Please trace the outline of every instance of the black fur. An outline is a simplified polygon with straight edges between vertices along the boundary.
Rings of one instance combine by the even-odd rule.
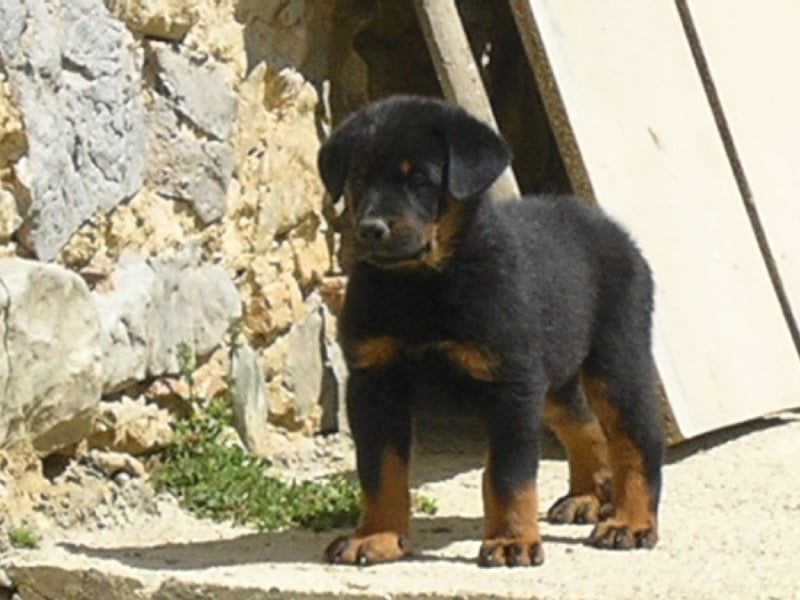
[[[655,514],[659,497],[662,444],[650,347],[653,286],[648,266],[627,234],[599,210],[573,197],[530,197],[497,205],[485,199],[483,193],[509,163],[511,153],[493,130],[455,107],[436,100],[402,96],[375,103],[344,122],[319,152],[319,169],[326,188],[334,199],[345,194],[357,233],[356,264],[350,276],[339,328],[351,371],[347,397],[349,418],[356,444],[360,481],[368,494],[380,485],[381,450],[388,446],[407,461],[409,455],[410,416],[415,404],[433,401],[432,395],[449,395],[461,408],[477,411],[486,426],[490,448],[488,470],[496,495],[508,498],[537,475],[539,418],[545,395],[579,415],[586,413],[586,401],[578,388],[581,373],[605,382],[610,404],[619,416],[617,429],[629,437],[640,455]],[[485,349],[496,361],[491,378],[477,378],[443,353],[439,344],[452,341]],[[425,262],[432,250],[429,229],[447,210],[459,212],[450,249],[440,260]],[[362,340],[378,337],[395,340],[399,349],[390,359],[371,366],[360,364],[354,350]]]

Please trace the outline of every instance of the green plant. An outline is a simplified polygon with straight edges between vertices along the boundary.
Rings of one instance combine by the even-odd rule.
[[[434,499],[431,498],[419,493],[415,493],[412,497],[412,507],[415,512],[431,516],[435,515],[438,511],[438,507]]]
[[[228,347],[228,372],[225,379],[228,393],[232,398],[235,394],[236,390],[236,379],[234,373],[234,364],[235,358],[239,350],[242,346],[241,338],[244,330],[244,321],[242,316],[230,319],[226,332],[227,343]]]
[[[185,341],[179,343],[177,347],[177,356],[179,372],[180,376],[185,380],[188,386],[190,400],[194,403],[197,399],[194,393],[194,372],[196,368],[196,359],[194,351],[191,345]]]
[[[37,548],[41,540],[39,535],[27,524],[19,524],[21,525],[12,526],[8,532],[8,537],[11,545],[16,548],[33,549]]]
[[[359,489],[354,483],[342,477],[313,481],[288,483],[265,474],[269,461],[252,456],[238,445],[225,441],[225,429],[231,423],[232,411],[228,399],[221,397],[212,400],[200,411],[177,424],[175,441],[165,452],[153,475],[155,488],[175,494],[182,506],[201,517],[253,525],[261,529],[276,529],[291,525],[298,525],[316,530],[323,530],[355,524],[359,511]]]

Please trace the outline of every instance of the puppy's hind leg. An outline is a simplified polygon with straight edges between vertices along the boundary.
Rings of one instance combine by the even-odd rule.
[[[590,536],[589,543],[600,548],[625,549],[639,547],[652,548],[657,542],[657,513],[661,483],[661,467],[663,455],[663,436],[660,425],[655,382],[655,370],[648,347],[639,352],[620,353],[618,344],[607,356],[589,355],[581,373],[581,383],[590,406],[597,416],[608,441],[608,451],[613,480],[612,489],[613,512],[610,518],[597,524]]]
[[[544,421],[557,437],[565,448],[569,465],[569,489],[567,494],[556,501],[547,512],[547,519],[552,523],[595,523],[611,514],[611,472],[606,439],[598,420],[590,409],[576,377],[559,390],[552,392],[545,398],[543,410]]]

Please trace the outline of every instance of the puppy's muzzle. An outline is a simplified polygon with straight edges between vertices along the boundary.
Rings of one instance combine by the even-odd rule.
[[[357,232],[358,240],[363,244],[372,246],[381,244],[387,241],[391,235],[391,222],[385,219],[376,217],[367,217],[358,222]]]
[[[374,216],[366,216],[355,223],[355,245],[356,255],[362,260],[384,267],[403,266],[421,259],[430,251],[430,228],[423,223],[412,219]]]

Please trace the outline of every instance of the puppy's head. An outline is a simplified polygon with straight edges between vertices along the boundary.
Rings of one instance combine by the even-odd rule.
[[[353,221],[356,260],[389,269],[429,266],[439,270],[454,251],[459,231],[463,224],[464,204],[476,199],[490,186],[510,162],[510,153],[506,145],[491,128],[459,108],[434,99],[408,96],[397,96],[370,105],[348,118],[323,145],[318,156],[318,166],[323,183],[334,201],[344,195]]]

